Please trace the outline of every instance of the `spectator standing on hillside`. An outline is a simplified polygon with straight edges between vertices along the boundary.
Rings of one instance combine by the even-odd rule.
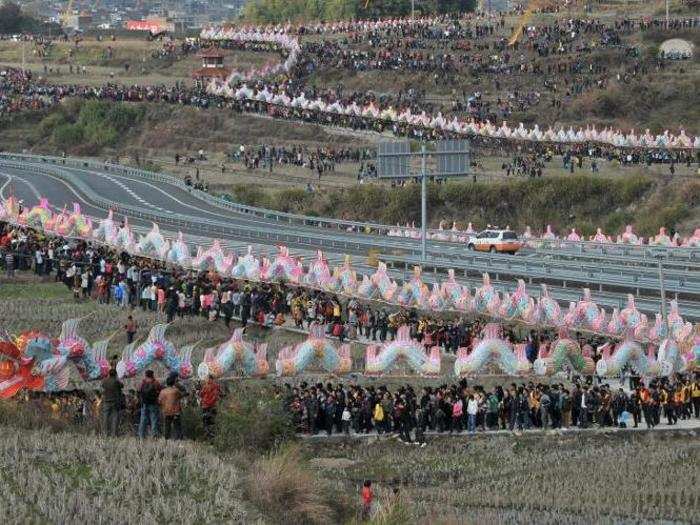
[[[212,375],[209,375],[200,392],[200,402],[203,414],[203,423],[205,434],[208,438],[212,438],[214,434],[214,429],[216,414],[216,406],[220,398],[220,387]]]
[[[5,256],[6,274],[7,278],[13,278],[15,269],[15,258],[10,248],[8,250]]]
[[[166,439],[171,439],[171,430],[174,434],[173,438],[177,440],[182,439],[181,414],[181,400],[183,396],[183,392],[176,385],[177,379],[176,375],[171,374],[166,381],[166,387],[159,394],[158,399],[164,418],[164,435]]]
[[[370,480],[365,480],[361,491],[362,503],[362,520],[365,521],[369,520],[371,513],[374,496],[372,489],[372,484]]]
[[[111,368],[108,377],[102,381],[102,388],[103,392],[102,401],[102,409],[105,433],[109,436],[117,436],[120,420],[120,412],[123,406],[124,401],[123,390],[123,384],[118,380],[116,369]]]
[[[140,416],[138,432],[140,438],[144,439],[146,432],[146,428],[150,425],[150,429],[151,437],[156,437],[158,434],[159,410],[158,400],[161,387],[158,381],[154,378],[154,374],[152,370],[146,370],[144,379],[139,389],[139,393],[141,404]]]
[[[133,343],[135,334],[136,334],[138,327],[137,322],[134,320],[132,315],[129,315],[126,323],[124,326],[126,332],[127,338],[127,344]]]

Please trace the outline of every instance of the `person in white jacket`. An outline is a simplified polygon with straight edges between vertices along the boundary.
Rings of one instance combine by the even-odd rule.
[[[470,394],[467,405],[467,413],[468,417],[467,428],[469,433],[475,433],[476,427],[476,420],[478,409],[478,403],[473,394]]]

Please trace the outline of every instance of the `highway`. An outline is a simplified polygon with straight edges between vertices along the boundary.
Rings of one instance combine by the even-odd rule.
[[[345,253],[355,256],[355,268],[364,274],[374,271],[360,262],[372,250],[389,263],[395,278],[402,278],[413,265],[420,263],[420,242],[412,239],[386,236],[389,226],[293,215],[230,203],[192,189],[176,178],[126,167],[76,159],[0,154],[0,196],[15,195],[31,207],[42,196],[58,209],[78,201],[86,215],[102,218],[111,207],[119,217],[128,216],[131,224],[142,230],[149,228],[152,220],[160,225],[163,232],[183,232],[191,242],[203,243],[216,238],[238,249],[247,244],[253,244],[268,251],[278,244],[285,244],[308,260],[320,248],[333,260],[340,261]],[[454,268],[463,281],[473,285],[484,271],[491,273],[495,285],[505,291],[512,291],[516,279],[524,279],[537,297],[538,283],[547,283],[553,296],[565,304],[578,298],[581,288],[590,287],[600,305],[623,307],[627,293],[636,294],[639,308],[650,313],[658,311],[660,294],[659,259],[663,264],[664,285],[667,297],[679,300],[683,314],[692,319],[700,319],[700,249],[668,249],[609,246],[545,247],[537,250],[524,250],[517,255],[487,254],[469,251],[463,244],[430,240],[427,244],[429,259],[424,268],[425,280],[443,279],[447,268]]]

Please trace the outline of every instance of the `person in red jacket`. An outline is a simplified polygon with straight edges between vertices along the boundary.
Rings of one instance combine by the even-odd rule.
[[[212,438],[214,433],[214,427],[216,412],[216,406],[220,398],[220,387],[212,375],[209,375],[200,392],[200,402],[203,414],[203,422],[205,434],[208,438]]]
[[[361,491],[362,503],[362,520],[365,521],[369,520],[371,516],[372,505],[374,496],[371,486],[372,484],[370,480],[365,480]]]

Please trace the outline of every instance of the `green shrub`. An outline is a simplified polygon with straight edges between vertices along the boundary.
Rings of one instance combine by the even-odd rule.
[[[220,452],[228,452],[238,449],[246,449],[252,451],[266,451],[286,441],[293,439],[295,435],[295,429],[289,413],[284,407],[282,400],[277,398],[267,387],[238,385],[221,405],[216,421],[216,432],[213,441],[214,447]]]
[[[41,136],[49,136],[53,133],[55,129],[67,123],[66,115],[61,111],[56,111],[46,116],[39,124],[38,129]]]
[[[276,202],[275,208],[284,212],[304,212],[307,208],[313,204],[314,196],[313,194],[299,188],[292,188],[280,191],[275,197]]]
[[[81,143],[84,137],[83,132],[83,128],[79,126],[66,123],[59,126],[54,129],[52,135],[52,140],[58,148],[66,150],[71,148]]]
[[[265,206],[268,202],[268,195],[259,187],[247,184],[236,184],[232,190],[232,200],[239,203],[251,206]]]

